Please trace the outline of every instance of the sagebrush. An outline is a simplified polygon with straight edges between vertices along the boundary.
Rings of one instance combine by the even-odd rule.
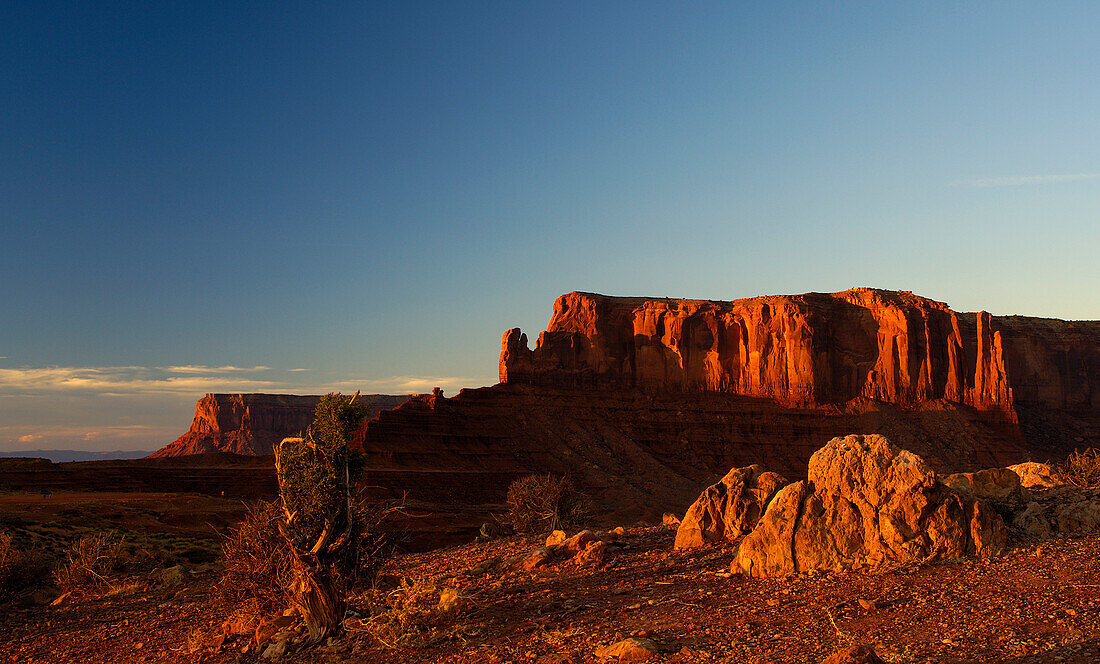
[[[1067,458],[1065,462],[1057,467],[1058,472],[1067,483],[1084,488],[1100,488],[1100,449],[1088,448],[1082,451],[1076,450]]]
[[[110,576],[122,569],[125,562],[124,537],[115,531],[104,531],[85,535],[71,543],[60,565],[53,570],[54,582],[64,591],[93,590],[111,587]]]
[[[254,611],[258,615],[265,615],[285,608],[288,602],[288,590],[291,577],[292,560],[289,545],[279,531],[278,522],[282,516],[282,508],[274,502],[259,501],[247,508],[246,516],[237,526],[229,529],[224,536],[221,556],[222,570],[217,587],[219,597],[228,604]]]
[[[567,477],[556,477],[548,475],[530,475],[514,481],[509,487],[507,495],[508,513],[507,520],[517,532],[532,532],[552,530],[581,524],[589,517],[590,501]]]
[[[24,550],[15,545],[12,537],[8,532],[0,531],[0,602],[8,600],[15,594],[40,582],[48,569],[48,564],[45,559],[43,552]]]

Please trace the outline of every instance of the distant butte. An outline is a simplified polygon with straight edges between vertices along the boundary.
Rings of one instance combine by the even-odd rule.
[[[180,456],[220,452],[248,455],[273,455],[273,446],[284,438],[303,432],[312,420],[313,410],[321,397],[254,393],[250,394],[206,394],[197,402],[195,414],[189,430],[169,445],[151,454],[149,458]],[[368,417],[373,417],[381,409],[394,407],[406,400],[409,396],[379,395],[360,395],[359,401],[368,407]]]

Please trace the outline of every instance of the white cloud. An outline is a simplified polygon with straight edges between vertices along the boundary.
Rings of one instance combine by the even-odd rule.
[[[951,184],[955,186],[984,187],[1006,187],[1047,184],[1100,179],[1100,172],[1094,173],[1058,174],[999,177],[957,181]]]
[[[128,366],[124,367],[38,367],[0,368],[0,395],[26,395],[55,393],[86,394],[109,396],[151,394],[193,395],[208,392],[256,392],[286,387],[285,383],[274,380],[263,380],[243,375],[237,375],[228,367],[216,367],[203,371],[201,367],[155,368]],[[239,374],[268,370],[265,368],[239,369]]]
[[[455,392],[462,388],[470,388],[491,385],[497,382],[495,378],[483,377],[455,377],[411,376],[407,375],[376,379],[360,379],[346,380],[333,383],[321,391],[339,390],[344,391],[351,391],[357,389],[365,393],[383,393],[396,394],[419,393],[430,393],[435,387],[439,387],[448,392]]]
[[[40,434],[27,434],[18,437],[16,442],[23,443],[31,443],[44,437]]]
[[[169,373],[196,374],[201,374],[246,373],[252,373],[257,372],[270,371],[271,367],[260,365],[249,368],[236,367],[231,365],[216,367],[210,367],[202,365],[185,365],[179,366],[160,367],[160,369]]]

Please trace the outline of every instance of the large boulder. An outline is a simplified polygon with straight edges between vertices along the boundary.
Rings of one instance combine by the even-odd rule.
[[[758,577],[789,574],[810,570],[840,571],[892,562],[909,562],[960,557],[970,555],[989,556],[1002,552],[1007,537],[1002,518],[982,501],[944,485],[919,456],[895,447],[884,437],[876,435],[851,435],[831,440],[810,458],[807,480],[786,486],[775,495],[756,528],[741,542],[732,569]]]
[[[766,471],[758,464],[742,468],[734,468],[719,482],[706,488],[688,510],[678,527],[675,542],[676,548],[700,547],[707,543],[723,540],[733,540],[753,530],[771,500],[780,489],[790,481],[775,473]]]
[[[1047,464],[1032,462],[1026,462],[1007,467],[1019,476],[1022,486],[1026,488],[1034,487],[1045,488],[1051,488],[1064,485],[1065,481],[1056,469]]]

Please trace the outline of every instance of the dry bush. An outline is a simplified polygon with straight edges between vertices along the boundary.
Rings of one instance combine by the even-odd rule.
[[[506,500],[509,508],[507,519],[517,532],[538,532],[559,529],[580,524],[588,518],[590,511],[590,503],[587,497],[577,489],[569,479],[564,477],[556,478],[548,475],[530,475],[514,481],[509,487]]]
[[[469,631],[469,625],[457,618],[466,599],[457,596],[457,588],[439,588],[429,580],[417,579],[410,583],[405,579],[400,587],[387,592],[377,591],[373,594],[369,609],[370,617],[346,621],[345,626],[351,632],[365,633],[384,648],[422,648],[455,638],[460,638]],[[439,603],[444,594],[450,595],[450,602],[445,605]]]
[[[1076,451],[1070,455],[1063,464],[1057,466],[1057,470],[1067,483],[1084,488],[1100,488],[1100,449],[1088,448],[1083,451]]]
[[[278,522],[282,517],[282,510],[275,502],[259,501],[247,509],[246,517],[234,528],[227,530],[222,543],[222,557],[223,569],[216,589],[224,602],[233,606],[248,605],[260,615],[271,613],[286,606],[289,599],[288,590],[292,574],[293,559],[286,540],[279,532]]]
[[[15,545],[10,534],[0,530],[0,602],[5,601],[18,592],[37,584],[42,578],[49,567],[41,551],[23,551]]]
[[[109,575],[122,569],[124,562],[124,538],[115,531],[104,531],[86,535],[75,541],[68,548],[65,559],[53,572],[54,581],[64,591],[90,590],[110,587]]]
[[[353,564],[348,566],[351,577],[343,580],[346,588],[369,586],[375,579],[384,562],[396,553],[400,538],[382,528],[394,514],[403,513],[405,502],[396,500],[382,501],[369,498],[364,492],[356,498],[354,509],[355,518],[354,545],[349,552],[354,558]]]

